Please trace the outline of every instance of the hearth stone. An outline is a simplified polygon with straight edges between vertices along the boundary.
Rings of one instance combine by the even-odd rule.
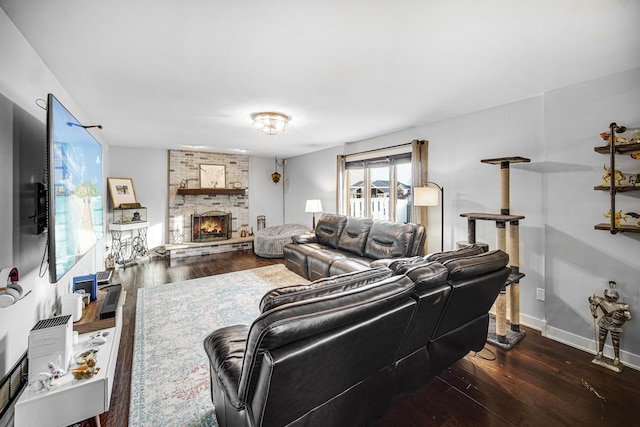
[[[247,237],[243,238],[235,237],[227,240],[210,242],[194,242],[178,244],[168,244],[164,246],[167,251],[170,259],[175,259],[196,256],[202,256],[219,253],[246,250],[253,250],[253,237]]]

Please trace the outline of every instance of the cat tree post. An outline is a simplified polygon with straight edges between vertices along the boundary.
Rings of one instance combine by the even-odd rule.
[[[507,325],[507,304],[509,291],[507,286],[504,286],[497,298],[495,303],[496,307],[496,332],[497,340],[502,343],[507,343],[506,337],[507,333],[506,327]],[[496,221],[496,234],[497,248],[508,253],[506,245],[506,223],[503,221]]]
[[[519,280],[520,276],[519,269],[520,262],[519,243],[519,220],[510,221],[508,254],[510,258],[510,266],[512,271],[512,275],[517,278],[513,282],[509,287],[510,292],[509,297],[511,331],[520,332],[520,287]]]
[[[469,243],[475,243],[476,220],[483,220],[496,221],[496,232],[497,248],[509,253],[511,273],[497,299],[495,304],[496,310],[495,333],[489,332],[488,341],[506,349],[512,348],[525,334],[520,329],[520,296],[519,281],[525,275],[519,272],[520,263],[519,244],[519,221],[525,216],[511,215],[510,210],[510,163],[530,162],[530,159],[519,157],[504,157],[506,158],[486,159],[480,161],[486,163],[500,165],[500,193],[501,197],[500,214],[470,213],[461,214],[462,217],[467,217],[468,224]],[[507,305],[510,310],[510,331],[507,331]],[[509,225],[509,232],[507,237],[507,221]]]

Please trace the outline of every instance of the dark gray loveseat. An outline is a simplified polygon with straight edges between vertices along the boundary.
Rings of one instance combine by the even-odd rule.
[[[313,280],[343,273],[368,269],[373,260],[417,256],[423,253],[426,235],[424,226],[418,224],[381,221],[327,213],[323,213],[318,220],[315,230],[309,233],[293,237],[293,241],[284,246],[285,265],[300,276]]]

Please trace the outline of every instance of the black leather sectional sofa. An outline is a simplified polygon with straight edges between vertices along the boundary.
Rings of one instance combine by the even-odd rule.
[[[490,308],[509,275],[508,255],[501,251],[484,252],[476,246],[460,250],[422,256],[385,258],[373,262],[366,268],[319,279],[310,283],[276,289],[264,295],[260,304],[260,314],[251,325],[234,325],[214,331],[205,340],[205,349],[210,359],[212,396],[220,427],[251,426],[363,426],[374,424],[400,396],[421,386],[442,370],[471,351],[481,351],[486,340]]]
[[[426,236],[425,228],[419,224],[376,221],[370,219],[350,217],[335,214],[323,213],[318,220],[315,230],[310,233],[293,237],[293,242],[286,244],[283,251],[286,265],[289,269],[306,278],[312,280],[343,273],[368,269],[374,260],[422,255]]]

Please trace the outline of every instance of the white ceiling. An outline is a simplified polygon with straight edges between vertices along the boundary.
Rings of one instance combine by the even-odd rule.
[[[201,150],[230,151],[241,148],[251,155],[289,157],[540,95],[546,91],[640,66],[640,2],[633,0],[471,0],[453,1],[417,0],[227,1],[199,0],[0,0],[0,5],[90,120],[103,125],[102,138],[109,145],[181,149],[191,144]],[[286,132],[278,137],[257,134],[248,116],[257,111],[279,111],[293,118]]]

